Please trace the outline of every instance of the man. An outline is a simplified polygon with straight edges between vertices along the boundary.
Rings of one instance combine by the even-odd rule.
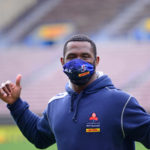
[[[138,141],[144,144],[148,148],[150,148],[150,115],[144,111],[144,110],[137,102],[135,98],[124,92],[115,88],[108,76],[96,71],[96,67],[99,63],[100,58],[97,56],[96,47],[93,41],[83,35],[75,35],[64,44],[63,57],[60,59],[63,66],[64,72],[68,77],[69,81],[66,86],[66,92],[57,95],[50,100],[46,109],[41,117],[34,114],[29,110],[29,106],[26,102],[21,100],[20,95],[21,91],[21,87],[20,83],[21,79],[21,75],[17,76],[15,85],[10,82],[2,83],[0,91],[0,98],[8,104],[7,106],[19,128],[27,139],[39,148],[45,148],[55,143],[57,143],[58,150],[125,150],[134,150],[134,141]]]

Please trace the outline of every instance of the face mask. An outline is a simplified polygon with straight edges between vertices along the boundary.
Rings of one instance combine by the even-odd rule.
[[[91,64],[87,62],[80,59],[74,59],[66,63],[63,67],[64,71],[63,69],[64,72],[69,78],[71,82],[77,85],[84,85],[90,80],[92,76],[95,71],[95,69],[94,65]]]

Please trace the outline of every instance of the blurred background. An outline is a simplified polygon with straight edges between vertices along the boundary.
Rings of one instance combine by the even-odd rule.
[[[77,0],[1,0],[0,3],[0,79],[1,83],[7,80],[15,81],[17,74],[22,74],[22,99],[26,100],[30,105],[30,109],[37,114],[41,115],[44,110],[45,109],[50,98],[60,92],[65,90],[65,85],[68,80],[62,71],[62,67],[59,60],[62,55],[63,44],[69,37],[75,34],[85,34],[95,41],[101,61],[97,70],[101,71],[110,76],[115,86],[126,91],[135,96],[141,105],[145,108],[147,112],[150,112],[150,38],[150,0]],[[11,118],[10,114],[6,107],[6,104],[0,101],[0,149],[9,150],[8,143],[11,142],[22,142],[28,143],[20,134],[20,133],[16,128],[14,122]],[[30,150],[35,148],[30,145]]]

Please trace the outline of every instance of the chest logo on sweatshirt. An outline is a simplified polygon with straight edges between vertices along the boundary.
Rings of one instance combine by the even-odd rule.
[[[86,132],[88,133],[92,132],[90,133],[95,132],[100,132],[100,124],[99,119],[94,111],[89,118],[88,124],[87,122],[86,125]]]

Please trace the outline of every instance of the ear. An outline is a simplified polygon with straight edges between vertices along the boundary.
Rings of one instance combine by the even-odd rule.
[[[62,56],[60,59],[61,64],[64,65],[65,64],[64,59]]]
[[[98,65],[100,61],[100,57],[98,55],[96,58],[95,65],[97,66]]]

